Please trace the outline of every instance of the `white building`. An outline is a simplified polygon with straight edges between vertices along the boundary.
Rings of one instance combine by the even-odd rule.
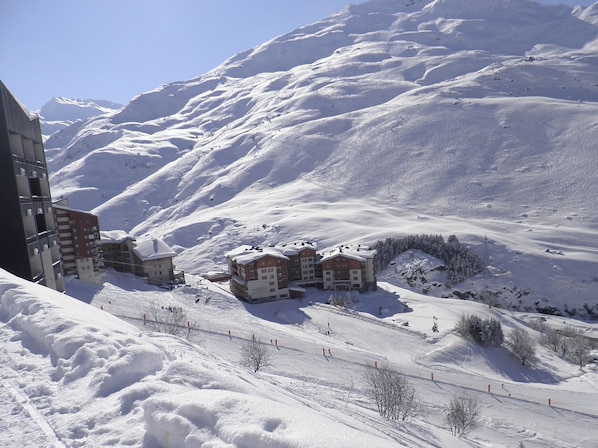
[[[155,238],[151,240],[136,241],[132,249],[134,273],[148,278],[148,282],[152,284],[159,284],[174,280],[175,278],[173,259],[177,254],[163,241]]]

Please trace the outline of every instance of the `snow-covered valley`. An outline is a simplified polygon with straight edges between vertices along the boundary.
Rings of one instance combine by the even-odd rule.
[[[96,446],[281,448],[334,447],[598,447],[598,372],[591,356],[582,368],[537,344],[537,360],[525,367],[505,346],[483,348],[454,334],[459,316],[471,313],[501,321],[505,334],[523,328],[539,341],[538,321],[556,329],[575,327],[594,342],[598,337],[598,281],[597,158],[598,122],[598,3],[587,8],[541,5],[525,0],[373,0],[344,10],[234,56],[198,78],[168,84],[135,97],[125,106],[75,123],[53,134],[45,143],[53,198],[68,197],[71,207],[97,213],[102,230],[123,229],[140,238],[162,237],[176,252],[175,264],[186,273],[187,285],[168,291],[144,284],[143,280],[108,270],[105,285],[93,287],[69,277],[66,296],[0,272],[0,414],[0,446]],[[233,298],[225,284],[207,282],[199,274],[226,269],[225,253],[243,244],[268,246],[309,239],[321,250],[349,243],[371,245],[386,238],[425,234],[455,235],[488,264],[484,272],[449,288],[433,257],[415,250],[401,255],[377,275],[378,291],[353,295],[355,310],[327,304],[331,293],[308,288],[305,299],[250,305]],[[407,423],[381,418],[362,380],[367,365],[398,369],[415,388],[423,403],[423,413]],[[445,423],[445,408],[452,397],[465,391],[481,402],[481,425],[462,439],[452,436]],[[152,305],[183,308],[188,322],[180,337],[159,333],[143,322]],[[241,347],[256,334],[272,353],[271,365],[255,373],[240,364]]]

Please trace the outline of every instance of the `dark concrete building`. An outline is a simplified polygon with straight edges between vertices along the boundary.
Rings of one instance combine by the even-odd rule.
[[[20,277],[59,291],[65,290],[62,268],[59,238],[53,210],[48,176],[39,118],[30,114],[12,95],[0,81],[0,210],[2,214],[0,218],[0,267]]]

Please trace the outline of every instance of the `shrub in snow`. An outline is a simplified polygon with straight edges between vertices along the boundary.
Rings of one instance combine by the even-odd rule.
[[[570,360],[578,364],[581,369],[585,363],[589,356],[593,346],[589,339],[582,334],[577,334],[569,339],[569,346]]]
[[[398,372],[391,369],[369,367],[363,377],[367,387],[367,394],[375,401],[379,414],[383,417],[395,420],[400,420],[404,421],[420,415],[422,411],[422,407],[421,402],[416,393],[414,388],[410,385],[406,378]]]
[[[503,344],[504,340],[504,336],[500,322],[496,319],[493,318],[483,319],[475,315],[468,315],[462,314],[458,320],[455,326],[456,333],[465,338],[484,346],[499,346]]]
[[[593,345],[589,339],[585,337],[581,331],[570,326],[567,326],[561,329],[556,329],[549,327],[546,328],[540,340],[541,344],[552,350],[564,359],[577,364],[582,368],[587,360],[593,347]]]
[[[548,348],[557,353],[563,358],[567,352],[568,348],[568,339],[562,332],[558,331],[553,328],[547,327],[544,331],[540,340],[541,344]]]
[[[253,334],[250,340],[243,344],[241,351],[241,364],[251,369],[255,372],[257,372],[264,367],[270,366],[270,360],[271,358],[269,349]]]
[[[480,418],[480,405],[477,398],[465,395],[454,396],[445,411],[446,416],[445,420],[452,434],[458,437],[466,435],[477,426]]]
[[[536,342],[528,332],[521,328],[516,328],[509,334],[508,341],[508,345],[513,354],[515,354],[521,361],[523,366],[527,362],[535,360],[535,348]]]
[[[188,320],[183,308],[171,306],[158,306],[155,302],[151,302],[145,312],[144,317],[147,327],[153,331],[179,336],[185,333],[188,333],[188,328],[187,324]]]

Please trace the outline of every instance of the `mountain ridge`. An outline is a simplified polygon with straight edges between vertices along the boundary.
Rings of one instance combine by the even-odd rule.
[[[41,126],[43,135],[48,138],[53,134],[76,122],[85,120],[102,114],[114,112],[124,106],[107,100],[77,99],[61,97],[54,97],[50,101],[46,102],[38,112],[40,116]]]

